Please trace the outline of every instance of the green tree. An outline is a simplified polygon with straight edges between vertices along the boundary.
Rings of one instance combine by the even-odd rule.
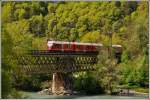
[[[38,15],[40,16],[34,16],[30,19],[29,20],[30,25],[29,23],[30,26],[30,32],[36,36],[44,36],[45,35],[45,31],[44,22],[42,15]]]
[[[12,66],[12,62],[8,61],[11,59],[12,53],[12,45],[13,45],[11,36],[4,30],[2,30],[2,48],[3,46],[2,51],[2,55],[3,53],[2,58],[2,87],[1,85],[2,89],[2,98],[8,98],[8,95],[12,94],[11,93],[12,86],[11,85],[11,76]]]
[[[2,14],[3,12],[2,17],[2,23],[6,23],[10,22],[14,20],[13,16],[14,10],[13,11],[14,7],[13,5],[15,4],[8,2],[5,3],[2,3],[3,7],[2,5]]]

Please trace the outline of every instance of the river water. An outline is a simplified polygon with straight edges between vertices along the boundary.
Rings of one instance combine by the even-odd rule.
[[[39,94],[36,92],[22,92],[24,97],[28,99],[143,99],[148,100],[148,97],[136,96],[118,96],[104,95],[94,95],[90,96],[86,95],[82,96],[76,95],[66,96],[62,96],[48,95],[43,95]]]

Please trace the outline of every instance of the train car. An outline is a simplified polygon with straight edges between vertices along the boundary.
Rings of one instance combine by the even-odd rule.
[[[47,46],[48,44],[48,50],[51,51],[59,51],[68,52],[66,51],[70,52],[68,51],[75,52],[92,52],[97,51],[96,47],[99,45],[95,44],[89,43],[84,43],[72,42],[68,42],[54,41],[48,41]],[[103,46],[101,44],[98,46]]]
[[[53,51],[57,52],[55,51],[70,52],[97,52],[100,50],[98,49],[102,49],[105,47],[101,44],[91,43],[83,43],[73,42],[69,42],[55,41],[49,41],[47,42],[48,50],[49,51]],[[122,45],[112,45],[113,48],[118,52],[119,51],[120,52],[122,47],[120,46]]]

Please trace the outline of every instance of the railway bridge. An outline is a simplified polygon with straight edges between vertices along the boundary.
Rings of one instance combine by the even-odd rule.
[[[32,50],[26,55],[17,57],[18,61],[17,63],[21,73],[32,74],[40,74],[53,73],[52,80],[52,87],[51,85],[52,93],[55,94],[60,94],[64,91],[71,91],[72,89],[71,77],[72,73],[76,72],[87,71],[92,71],[96,70],[96,67],[94,66],[98,61],[97,55],[100,53],[98,51],[94,52],[67,52],[57,51],[41,50]],[[117,48],[116,51],[116,55],[120,54],[121,51],[117,50],[118,48],[117,46],[115,47],[114,45],[114,48]]]

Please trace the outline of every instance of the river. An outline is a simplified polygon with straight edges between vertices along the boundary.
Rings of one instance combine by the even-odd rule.
[[[82,96],[76,95],[66,96],[62,96],[48,95],[43,95],[39,94],[36,92],[22,92],[23,96],[28,99],[143,99],[148,100],[148,97],[136,96],[118,96],[104,95],[94,95],[90,96],[86,95]]]

